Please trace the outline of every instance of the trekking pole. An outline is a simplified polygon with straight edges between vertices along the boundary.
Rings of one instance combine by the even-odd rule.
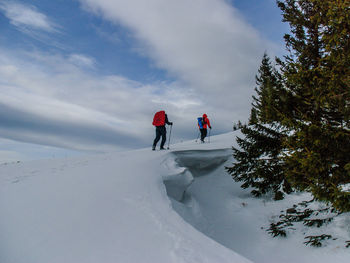
[[[169,135],[168,146],[167,148],[169,151],[170,147],[169,149],[171,135],[172,128],[172,124],[170,130]]]
[[[196,143],[197,141],[198,140],[200,135],[200,130],[198,133],[197,139],[195,141]]]

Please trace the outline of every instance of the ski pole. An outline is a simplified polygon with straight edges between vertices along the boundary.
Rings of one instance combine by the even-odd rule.
[[[170,129],[169,136],[168,145],[167,149],[169,149],[170,141],[172,128],[172,124]]]
[[[197,139],[195,141],[196,143],[197,141],[198,140],[200,135],[200,130],[198,133]]]

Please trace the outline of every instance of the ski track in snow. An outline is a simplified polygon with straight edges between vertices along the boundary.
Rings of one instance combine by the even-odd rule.
[[[241,189],[224,170],[224,166],[232,163],[232,152],[230,146],[234,140],[234,132],[222,135],[211,137],[211,144],[197,144],[193,141],[172,145],[170,151],[152,151],[147,149],[68,159],[46,160],[0,165],[0,210],[2,214],[0,221],[0,263],[105,263],[128,262],[132,263],[145,262],[189,263],[202,262],[239,262],[274,263],[332,262],[343,263],[350,261],[349,251],[338,245],[331,243],[325,248],[317,249],[306,247],[302,244],[303,236],[298,228],[288,239],[271,238],[265,230],[273,216],[295,203],[310,197],[306,194],[298,194],[279,202],[272,202],[269,197],[262,199],[251,198],[248,190]],[[350,236],[348,215],[336,220],[330,229],[344,240]]]

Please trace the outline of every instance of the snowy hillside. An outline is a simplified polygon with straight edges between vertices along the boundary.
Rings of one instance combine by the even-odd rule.
[[[178,263],[185,262],[270,262],[350,262],[350,251],[340,246],[330,244],[324,248],[317,249],[308,247],[302,244],[302,237],[298,232],[287,239],[270,238],[265,229],[272,217],[295,202],[309,198],[306,194],[294,195],[283,201],[273,202],[268,199],[256,199],[251,197],[248,190],[241,189],[224,170],[224,166],[233,162],[230,148],[234,140],[234,132],[210,138],[212,143],[200,144],[192,141],[171,145],[171,150],[152,152],[150,148],[132,151],[69,159],[35,161],[26,163],[0,164],[0,263],[63,263],[170,262]],[[340,219],[333,225],[333,231],[337,233],[339,239],[346,240],[350,235],[349,222],[345,217]]]

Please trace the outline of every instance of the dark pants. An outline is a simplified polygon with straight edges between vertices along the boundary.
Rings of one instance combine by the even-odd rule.
[[[207,135],[207,129],[203,128],[201,130],[200,128],[201,136],[201,141],[204,142],[204,139]]]
[[[166,140],[166,130],[165,126],[157,126],[156,129],[156,136],[153,143],[153,147],[156,147],[156,145],[160,139],[161,136],[162,138],[162,142],[161,140],[160,148],[163,148]]]

